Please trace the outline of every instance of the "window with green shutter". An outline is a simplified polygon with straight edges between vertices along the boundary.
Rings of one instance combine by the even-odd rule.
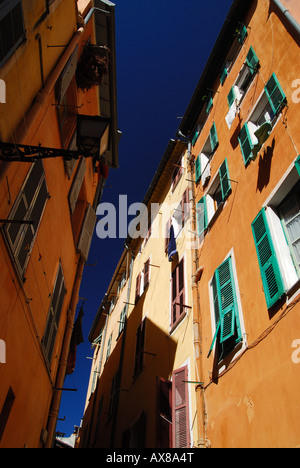
[[[209,114],[213,106],[213,100],[212,93],[209,93],[209,95],[207,101],[206,113]]]
[[[229,106],[230,108],[234,102],[234,101],[236,97],[234,86],[233,86],[230,91],[227,97],[228,102]]]
[[[257,72],[259,64],[259,60],[252,46],[251,46],[246,58],[246,63],[249,68],[251,74],[253,75]]]
[[[197,220],[197,225],[198,235],[201,236],[201,235],[207,228],[208,221],[207,217],[207,213],[206,196],[205,196],[196,204]]]
[[[212,154],[216,150],[219,143],[218,138],[216,126],[215,122],[214,122],[211,128],[210,133],[211,152]]]
[[[300,177],[300,155],[299,155],[295,162],[295,166]]]
[[[286,102],[286,96],[274,72],[271,77],[268,81],[265,87],[265,91],[272,109],[275,115],[277,114],[282,107]]]
[[[219,170],[220,181],[221,187],[222,197],[222,201],[225,201],[231,192],[231,182],[229,176],[229,172],[227,158],[226,158]]]
[[[250,134],[248,126],[248,122],[246,122],[239,134],[238,139],[241,149],[245,165],[249,163],[252,156],[252,150],[254,145],[253,145]]]
[[[195,182],[198,183],[201,176],[201,162],[200,155],[198,155],[197,159],[195,161]]]
[[[277,258],[267,220],[265,212],[265,209],[262,209],[251,225],[258,258],[258,260],[268,309],[278,302],[285,293],[284,286]]]
[[[216,342],[218,361],[222,360],[242,339],[242,336],[239,317],[239,313],[236,295],[236,291],[232,266],[232,260],[229,256],[216,270],[211,284],[212,290],[216,328],[212,343],[207,357],[209,357]]]

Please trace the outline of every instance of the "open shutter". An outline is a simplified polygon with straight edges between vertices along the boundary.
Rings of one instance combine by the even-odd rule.
[[[250,72],[252,75],[256,73],[259,65],[259,60],[252,46],[251,46],[246,58],[246,64],[248,65]]]
[[[78,250],[83,257],[85,261],[87,261],[90,248],[96,221],[96,213],[92,206],[89,204],[86,211],[85,218],[83,223],[81,232],[78,243]]]
[[[156,444],[157,448],[171,448],[172,442],[172,383],[161,378],[157,378],[157,442]]]
[[[222,200],[225,201],[231,191],[231,183],[229,177],[229,172],[228,167],[227,158],[226,158],[219,170],[221,188],[222,196]]]
[[[172,431],[173,439],[172,448],[188,448],[190,444],[189,417],[188,396],[187,380],[188,380],[188,367],[183,367],[173,372],[172,379]]]
[[[85,174],[86,168],[85,158],[81,158],[79,165],[72,184],[69,194],[69,202],[71,213],[72,214],[73,214],[78,198],[81,188]]]
[[[220,346],[235,336],[235,339],[232,343],[228,343],[234,347],[242,338],[240,326],[238,306],[237,303],[231,257],[229,257],[216,269],[212,282],[212,287],[216,328],[216,329],[210,349],[207,358],[209,357],[213,349],[215,343],[217,339]],[[227,346],[221,346],[222,350],[220,356],[224,357],[223,353]]]
[[[201,160],[200,155],[199,155],[196,160],[195,163],[195,181],[197,184],[201,176]]]
[[[248,127],[248,123],[246,122],[239,134],[238,139],[241,149],[244,160],[245,166],[249,162],[252,156],[252,153],[253,145]]]
[[[273,72],[273,74],[267,83],[265,87],[265,91],[269,101],[272,109],[275,115],[276,115],[279,110],[280,110],[282,106],[286,101],[286,96],[275,74]]]
[[[295,162],[295,166],[300,177],[300,155],[299,155]]]
[[[279,267],[271,236],[267,222],[265,211],[264,208],[252,223],[252,229],[257,253],[261,274],[266,300],[268,308],[272,307],[284,294],[284,286]]]
[[[141,278],[141,274],[139,274],[136,279],[136,283],[135,300],[135,304],[136,304],[140,297],[140,290]]]
[[[209,114],[213,106],[213,100],[212,93],[209,93],[209,95],[207,101],[206,113]]]
[[[224,342],[230,338],[235,335],[235,328],[237,309],[236,303],[235,290],[231,266],[231,256],[220,265],[217,272],[218,276],[219,289],[218,287],[219,297],[219,303],[221,307],[221,328],[220,343]]]
[[[197,217],[197,224],[198,236],[199,236],[206,230],[207,226],[207,211],[206,196],[205,196],[197,203],[196,207]]]
[[[210,135],[211,149],[212,154],[216,149],[218,145],[218,139],[216,125],[214,122],[210,131]]]
[[[172,297],[171,320],[171,326],[175,325],[184,313],[185,288],[184,281],[184,261],[183,258],[173,271],[172,274]]]
[[[144,291],[149,283],[150,267],[150,259],[149,259],[145,262],[144,267]]]
[[[144,350],[145,334],[146,318],[144,318],[142,322],[140,324],[137,330],[136,339],[136,351],[135,356],[134,375],[135,377],[139,375],[143,368],[144,360]]]
[[[231,108],[232,104],[233,104],[236,97],[235,92],[235,87],[233,86],[230,91],[227,97],[228,105],[229,103],[229,108]]]

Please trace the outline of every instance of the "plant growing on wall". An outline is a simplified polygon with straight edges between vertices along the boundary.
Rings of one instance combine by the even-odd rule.
[[[104,75],[108,74],[109,61],[108,57],[109,49],[106,47],[94,45],[88,42],[84,47],[84,49],[77,66],[76,75],[76,80],[78,88],[84,91],[87,91],[93,87],[102,84]]]

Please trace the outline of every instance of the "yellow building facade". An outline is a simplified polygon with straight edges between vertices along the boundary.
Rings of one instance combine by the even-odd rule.
[[[185,144],[180,141],[170,141],[156,174],[143,202],[148,215],[146,223],[139,219],[135,221],[136,235],[132,231],[125,244],[125,249],[105,297],[100,307],[90,333],[90,339],[95,349],[80,440],[81,447],[147,448],[192,447],[197,441],[197,421],[195,391],[196,378],[194,359],[192,282],[190,272],[192,268],[192,246],[194,241],[193,218],[190,201],[189,164]],[[170,262],[168,253],[170,225],[174,230],[174,254]],[[142,224],[145,229],[141,236]]]

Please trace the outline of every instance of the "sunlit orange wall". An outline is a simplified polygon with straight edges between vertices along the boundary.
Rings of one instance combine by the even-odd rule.
[[[299,420],[300,412],[298,389],[300,384],[300,367],[292,361],[293,341],[300,338],[299,306],[297,305],[280,321],[281,314],[287,310],[285,302],[270,313],[267,309],[251,227],[252,222],[258,214],[267,198],[299,153],[300,144],[299,131],[299,105],[293,97],[293,81],[300,78],[299,57],[299,47],[295,41],[291,28],[287,31],[273,9],[268,7],[269,2],[258,0],[256,9],[249,13],[248,37],[223,87],[217,84],[213,108],[206,124],[192,152],[197,155],[203,146],[213,122],[216,123],[219,141],[219,146],[211,162],[212,179],[223,162],[227,157],[232,188],[232,192],[219,216],[207,234],[199,252],[199,263],[205,267],[199,285],[202,323],[204,383],[207,408],[207,437],[213,447],[294,447],[300,444]],[[230,252],[233,252],[246,335],[249,348],[228,372],[219,378],[213,362],[214,357],[207,358],[213,337],[209,286],[214,272]],[[263,90],[265,84],[274,71],[287,97],[288,105],[256,160],[245,167],[237,138],[238,134]],[[230,131],[225,121],[228,110],[227,96],[244,62],[251,44],[260,60],[261,67],[241,105],[240,117],[236,116]],[[261,334],[278,321],[277,327],[256,343]],[[201,183],[197,192],[197,201],[203,196]]]

